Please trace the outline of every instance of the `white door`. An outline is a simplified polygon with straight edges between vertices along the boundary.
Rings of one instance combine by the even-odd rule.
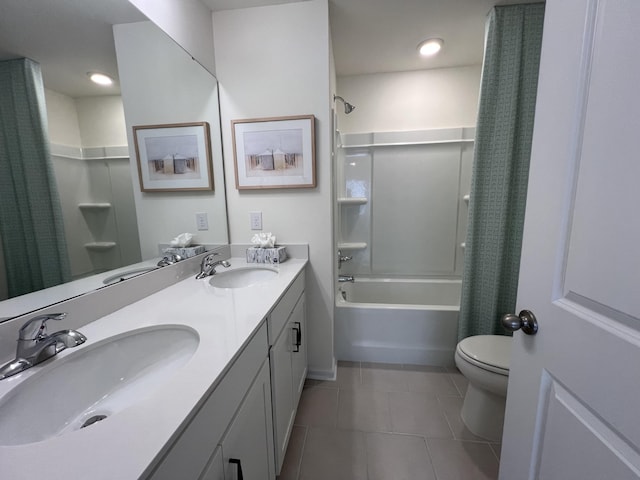
[[[640,478],[640,208],[640,0],[547,0],[518,300],[518,309],[533,310],[540,328],[536,336],[515,332],[501,460],[500,479],[619,480]]]

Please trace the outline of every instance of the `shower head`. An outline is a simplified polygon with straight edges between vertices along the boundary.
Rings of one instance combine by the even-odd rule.
[[[335,95],[334,96],[334,101],[339,100],[344,104],[344,108],[345,114],[348,114],[352,112],[356,107],[353,105],[345,101],[342,97]]]

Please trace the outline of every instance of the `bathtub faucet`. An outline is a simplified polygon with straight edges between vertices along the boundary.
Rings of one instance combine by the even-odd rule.
[[[340,250],[337,251],[338,259],[338,269],[340,269],[343,262],[346,262],[352,260],[352,256],[343,256]]]
[[[351,275],[339,275],[338,277],[338,281],[339,283],[343,283],[347,282],[354,283],[354,277]]]

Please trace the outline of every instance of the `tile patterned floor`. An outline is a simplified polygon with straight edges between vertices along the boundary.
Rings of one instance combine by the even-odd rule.
[[[500,445],[489,443],[469,432],[459,418],[463,395],[466,388],[466,379],[455,370],[436,367],[378,364],[354,362],[339,362],[337,380],[333,382],[307,381],[303,392],[284,464],[279,480],[496,480],[498,475]]]

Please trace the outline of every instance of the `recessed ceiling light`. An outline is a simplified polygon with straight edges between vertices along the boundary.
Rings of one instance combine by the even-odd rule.
[[[93,72],[89,72],[88,75],[91,80],[92,81],[97,84],[104,86],[108,86],[113,84],[113,82],[112,78],[104,74]]]
[[[420,43],[417,48],[420,55],[425,56],[433,56],[441,50],[443,44],[443,40],[439,38],[430,38]]]

